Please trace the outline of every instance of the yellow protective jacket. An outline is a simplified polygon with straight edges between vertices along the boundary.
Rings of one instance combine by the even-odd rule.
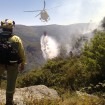
[[[10,40],[8,41],[13,42],[17,42],[19,46],[18,47],[19,55],[21,59],[23,64],[27,63],[26,62],[26,58],[24,49],[22,41],[23,40],[19,39],[21,38],[16,35],[14,35],[8,39]]]

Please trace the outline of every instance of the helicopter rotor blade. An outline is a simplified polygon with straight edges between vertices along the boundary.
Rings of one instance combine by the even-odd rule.
[[[40,13],[35,16],[36,17],[40,15],[40,14]]]
[[[51,8],[45,9],[47,10],[51,10],[62,6],[63,5],[59,5]]]
[[[33,11],[23,11],[26,12],[38,12],[43,10],[35,10]]]

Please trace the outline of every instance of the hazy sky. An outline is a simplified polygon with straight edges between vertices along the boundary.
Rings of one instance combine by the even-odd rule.
[[[28,13],[30,12],[25,12],[23,11],[32,10],[36,10],[43,9],[43,0],[0,0],[0,20],[7,19],[11,19],[15,21],[17,23],[15,24],[32,25],[43,25],[54,24],[67,25],[75,23],[81,23],[98,22],[102,20],[102,19],[105,15],[105,0],[45,0],[46,2],[46,9],[48,9],[47,11],[50,17],[50,21],[46,23],[39,20],[40,16],[36,17],[35,16],[40,12],[34,12]],[[55,7],[57,8],[54,8]]]

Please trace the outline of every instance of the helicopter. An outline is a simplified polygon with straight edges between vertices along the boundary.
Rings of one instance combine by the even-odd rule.
[[[44,1],[44,6],[42,10],[29,11],[23,11],[26,12],[38,12],[40,13],[35,16],[36,17],[40,15],[40,20],[43,22],[47,22],[51,19],[50,18],[46,9],[45,8],[46,4],[45,0]]]

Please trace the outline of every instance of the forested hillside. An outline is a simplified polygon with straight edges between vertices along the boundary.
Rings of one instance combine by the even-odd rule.
[[[26,70],[29,70],[35,67],[38,67],[44,64],[45,61],[42,55],[42,53],[40,43],[40,39],[43,34],[44,31],[47,31],[48,35],[54,37],[57,41],[59,43],[63,45],[64,47],[67,43],[70,47],[71,46],[73,45],[70,45],[70,41],[72,38],[74,42],[76,38],[77,39],[81,36],[83,35],[81,34],[86,34],[85,37],[88,38],[90,37],[89,34],[95,27],[95,25],[93,24],[90,25],[89,23],[82,23],[84,24],[80,23],[82,24],[74,24],[65,26],[59,25],[55,25],[39,26],[32,26],[16,25],[16,26],[14,30],[14,33],[21,37],[23,41],[25,48],[27,56],[27,63]]]
[[[105,33],[103,32],[97,32],[94,37],[95,38],[92,38],[90,42],[86,44],[85,45],[83,50],[80,56],[75,56],[75,55],[67,57],[67,58],[58,57],[54,59],[48,61],[42,68],[37,70],[35,68],[34,70],[30,72],[25,74],[23,80],[21,80],[20,85],[20,87],[42,84],[44,84],[47,86],[55,86],[60,88],[60,87],[68,89],[68,88],[73,90],[82,88],[80,87],[88,86],[91,84],[95,85],[102,82],[104,83],[105,77],[105,53]]]

